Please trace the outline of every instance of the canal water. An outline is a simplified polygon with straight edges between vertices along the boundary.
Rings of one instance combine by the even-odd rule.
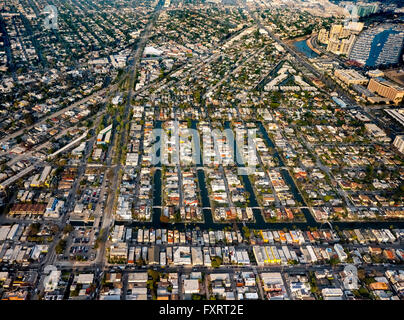
[[[153,177],[153,207],[161,207],[162,205],[162,179],[161,160],[156,166],[156,170]],[[162,210],[159,208],[153,208],[152,223],[154,227],[159,228],[161,224],[160,219],[161,214]],[[155,126],[156,129],[161,129],[162,122],[160,121],[156,121]],[[156,152],[156,156],[159,157],[161,156],[160,151],[161,150],[157,150]]]
[[[253,188],[249,179],[248,175],[241,175],[241,178],[246,191],[248,192],[249,206],[247,207],[259,207],[259,205],[254,193]],[[258,224],[265,224],[265,222],[259,209],[253,209],[254,218],[257,225]],[[232,153],[234,157],[234,159],[242,159],[241,155],[238,148],[239,147],[236,142],[236,140],[234,137],[234,143],[232,146]],[[225,129],[227,129],[231,128],[230,123],[231,122],[226,121],[225,124]],[[245,163],[237,163],[238,168],[242,168],[245,167]],[[227,137],[230,138],[232,137]]]
[[[198,133],[198,138],[194,142],[195,149],[199,151],[199,159],[196,160],[198,164],[197,171],[198,182],[200,193],[203,208],[207,208],[210,207],[210,203],[208,190],[206,184],[205,173],[203,167],[203,155],[201,143],[202,139]],[[211,225],[214,223],[211,209],[203,209],[204,219],[206,225]],[[198,121],[194,120],[191,123],[191,129],[197,130]]]
[[[280,172],[282,176],[286,183],[290,186],[292,194],[297,201],[301,203],[302,206],[307,206],[293,179],[290,175],[289,171],[283,168]],[[269,147],[275,150],[274,156],[278,161],[280,167],[284,167],[285,165],[282,159],[277,151],[273,142],[268,135],[266,130],[261,122],[258,122],[258,127]],[[303,207],[302,211],[306,219],[306,223],[310,226],[316,226],[317,223],[309,210]]]
[[[294,45],[298,51],[304,54],[309,58],[314,58],[318,57],[318,54],[315,52],[307,45],[306,40],[302,40],[300,41],[294,42]]]
[[[232,223],[214,223],[210,209],[203,209],[205,221],[205,224],[163,223],[160,222],[161,209],[154,207],[152,222],[116,222],[116,224],[124,224],[129,227],[164,228],[175,229],[180,231],[198,228],[204,230],[221,230],[226,226],[232,226],[236,224]],[[236,223],[240,229],[244,225],[251,229],[261,229],[280,230],[285,228],[290,229],[295,226],[300,229],[305,230],[309,227],[328,228],[327,224],[316,222],[308,209],[302,209],[307,222],[266,223],[263,218],[259,210],[253,209],[256,223]],[[404,222],[332,222],[333,227],[337,226],[341,229],[368,228],[388,228],[392,225],[396,228],[404,228]],[[160,207],[162,204],[162,183],[161,170],[157,170],[154,174],[153,205]],[[208,192],[206,185],[205,175],[202,167],[198,167],[197,173],[202,203],[202,207],[210,207]],[[297,201],[301,202],[304,206],[306,205],[292,178],[287,170],[283,169],[281,173],[287,184],[291,187],[291,191]],[[278,159],[279,166],[284,167],[284,162],[276,150],[275,146],[266,131],[261,122],[257,122],[258,127],[267,143],[274,151],[274,157]],[[250,207],[257,207],[258,203],[256,199],[250,182],[247,176],[243,176],[243,182],[246,189],[250,195]],[[156,120],[156,128],[161,128],[161,122]],[[230,122],[226,122],[225,127],[230,128]],[[234,146],[236,152],[238,152],[237,146]],[[82,225],[79,223],[71,223],[75,225]],[[161,167],[161,164],[156,167]]]

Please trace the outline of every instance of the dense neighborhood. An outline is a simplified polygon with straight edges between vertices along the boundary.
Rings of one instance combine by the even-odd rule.
[[[382,2],[357,2],[357,21],[346,21],[346,4],[333,1],[256,1],[120,0],[108,1],[72,0],[51,2],[57,10],[57,29],[44,28],[47,0],[9,0],[0,6],[0,300],[404,300],[404,78],[403,59],[404,33],[404,8],[392,1]]]

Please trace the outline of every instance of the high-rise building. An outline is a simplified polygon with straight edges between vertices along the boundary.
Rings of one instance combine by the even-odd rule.
[[[341,54],[346,55],[348,56],[352,49],[355,42],[355,38],[357,38],[353,35],[348,39],[341,39],[343,40],[335,39],[329,39],[327,47],[327,51],[340,55]]]
[[[351,32],[349,29],[344,27],[343,29],[342,27],[340,34],[339,33],[339,38],[346,38],[350,36]]]
[[[358,3],[356,6],[357,11],[357,15],[360,17],[364,17],[378,12],[379,8],[377,3],[372,4]]]
[[[324,29],[320,30],[318,38],[320,43],[327,44],[327,51],[337,54],[349,55],[352,49],[355,42],[356,38],[355,34],[358,34],[363,27],[363,23],[353,22],[348,23],[350,24],[344,25],[336,24],[332,25],[329,33]]]
[[[327,51],[329,51],[333,53],[338,54],[340,49],[340,45],[341,41],[337,39],[329,39],[327,47]]]
[[[331,29],[329,35],[329,39],[340,39],[342,30],[343,30],[343,25],[332,24]]]
[[[352,36],[348,39],[343,39],[341,42],[340,48],[339,50],[340,54],[348,56],[350,53],[352,49],[356,39],[355,35],[350,35]]]
[[[328,44],[329,32],[325,29],[321,29],[319,32],[318,37],[318,41],[323,44]]]

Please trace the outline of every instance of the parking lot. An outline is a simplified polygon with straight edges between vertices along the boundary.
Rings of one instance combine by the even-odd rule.
[[[90,260],[90,261],[94,260],[95,256],[95,250],[93,250],[94,244],[94,231],[89,227],[75,227],[73,231],[70,235],[68,239],[68,245],[64,255],[64,259],[68,259],[72,261],[86,261]]]

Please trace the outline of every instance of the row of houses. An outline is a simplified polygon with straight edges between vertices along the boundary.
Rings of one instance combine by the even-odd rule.
[[[19,244],[8,247],[6,244],[0,244],[0,262],[3,263],[13,264],[15,263],[24,265],[22,266],[27,266],[33,261],[39,261],[41,255],[48,253],[48,245],[37,245],[31,246],[19,245]]]
[[[401,232],[396,230],[396,234],[398,237],[393,234],[391,230],[387,229],[355,229],[353,230],[347,230],[341,231],[346,240],[351,241],[357,240],[359,243],[363,244],[371,242],[384,243],[390,242],[392,243],[396,241],[399,236],[400,238]]]
[[[286,245],[280,247],[272,246],[253,246],[253,253],[258,266],[262,266],[272,264],[281,264],[285,265],[293,261],[297,263],[315,263],[319,261],[324,261],[329,260],[336,255],[341,262],[345,261],[348,257],[341,245],[335,244],[333,248],[329,247],[324,248],[308,245],[299,247],[298,251],[291,248]]]
[[[356,241],[362,244],[373,242],[380,243],[392,243],[404,238],[404,229],[362,229],[344,230],[338,233],[334,230],[321,230],[303,231],[298,229],[286,231],[284,230],[255,230],[249,233],[248,238],[244,238],[240,230],[235,231],[223,230],[200,230],[184,231],[165,229],[138,229],[126,228],[124,232],[124,226],[120,226],[120,236],[118,241],[123,241],[126,233],[126,241],[134,242],[140,244],[164,244],[168,245],[183,244],[213,246],[219,244],[240,244],[246,241],[253,245],[260,244],[282,244],[295,245],[325,243],[336,243],[341,241],[341,236],[343,241],[352,242]]]
[[[221,242],[231,244],[236,244],[243,243],[243,237],[240,231],[225,231],[219,230],[215,231],[211,230],[210,231],[204,230],[205,231],[197,230],[181,232],[177,230],[157,229],[140,229],[132,233],[131,239],[140,244],[166,244],[170,245],[179,244],[208,245],[215,245]],[[127,232],[129,232],[127,228]]]
[[[15,225],[5,226],[1,226],[0,229],[0,241],[9,240],[14,240],[16,236],[19,229],[19,225],[17,224],[13,224]]]
[[[212,264],[212,260],[220,258],[221,264],[227,264],[250,265],[250,260],[249,255],[246,249],[238,249],[233,246],[217,247],[200,247],[178,246],[162,248],[158,246],[131,246],[128,250],[127,243],[122,243],[113,244],[110,249],[110,261],[127,260],[127,264],[138,264],[159,265],[164,266],[168,265],[181,266],[205,266],[210,267]]]

